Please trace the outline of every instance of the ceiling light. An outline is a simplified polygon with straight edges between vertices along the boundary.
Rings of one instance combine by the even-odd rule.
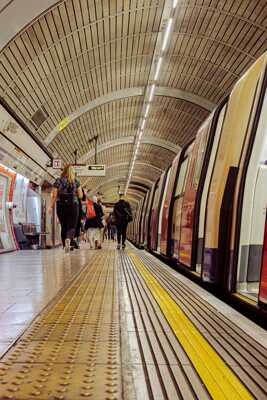
[[[162,58],[161,56],[158,60],[158,61],[155,74],[154,80],[157,81],[161,67],[162,62]]]
[[[150,104],[147,104],[145,113],[144,118],[147,118],[148,112],[149,112]]]
[[[176,8],[177,4],[178,4],[178,0],[173,0],[173,6],[171,7]]]
[[[171,27],[173,20],[174,19],[170,18],[167,24],[167,25],[164,36],[162,47],[162,51],[165,51],[168,41],[171,29]]]
[[[155,90],[155,85],[154,83],[151,87],[150,95],[149,98],[149,102],[151,102],[153,98]]]
[[[143,133],[143,132],[145,125],[146,121],[144,118],[141,126],[141,128],[140,137]]]

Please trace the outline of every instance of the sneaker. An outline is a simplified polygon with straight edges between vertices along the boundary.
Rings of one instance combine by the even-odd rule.
[[[122,249],[125,249],[126,245],[124,243],[122,246]]]
[[[118,250],[120,250],[120,244],[118,244],[117,247]]]

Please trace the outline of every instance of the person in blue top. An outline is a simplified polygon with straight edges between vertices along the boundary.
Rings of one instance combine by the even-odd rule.
[[[51,211],[56,203],[57,214],[61,227],[61,235],[63,247],[67,253],[74,248],[78,248],[78,246],[74,239],[79,213],[79,199],[82,199],[83,195],[80,183],[75,177],[75,172],[73,167],[69,164],[67,164],[62,171],[60,178],[57,178],[53,186],[51,206]]]

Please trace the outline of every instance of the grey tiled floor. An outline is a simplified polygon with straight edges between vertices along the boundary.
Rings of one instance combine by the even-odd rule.
[[[65,255],[62,249],[31,251],[22,251],[4,254],[0,254],[0,357],[11,346],[14,341],[27,327],[30,323],[50,301],[51,301],[61,288],[65,286],[86,264],[91,253],[86,247],[82,249],[74,252],[70,255]]]

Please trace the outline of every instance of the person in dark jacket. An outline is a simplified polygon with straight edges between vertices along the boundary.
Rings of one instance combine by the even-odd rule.
[[[90,246],[90,248],[101,249],[101,230],[103,227],[102,219],[104,214],[103,211],[102,206],[97,203],[97,197],[93,195],[92,202],[93,200],[93,205],[95,212],[95,216],[92,218],[87,217],[85,225],[85,229],[87,232],[87,236]]]
[[[115,220],[115,224],[117,228],[117,249],[120,249],[122,243],[122,247],[124,250],[125,246],[125,243],[128,223],[132,221],[132,213],[131,208],[129,203],[123,199],[123,194],[120,194],[120,198],[118,202],[115,204],[113,213],[114,213]]]
[[[61,174],[61,177],[56,180],[53,186],[53,190],[51,196],[51,205],[50,210],[51,214],[56,203],[57,215],[61,225],[61,234],[63,247],[67,253],[75,247],[77,247],[77,243],[74,240],[78,217],[79,211],[79,201],[82,197],[82,192],[80,182],[75,179],[75,172],[71,164],[67,164],[64,168]]]

